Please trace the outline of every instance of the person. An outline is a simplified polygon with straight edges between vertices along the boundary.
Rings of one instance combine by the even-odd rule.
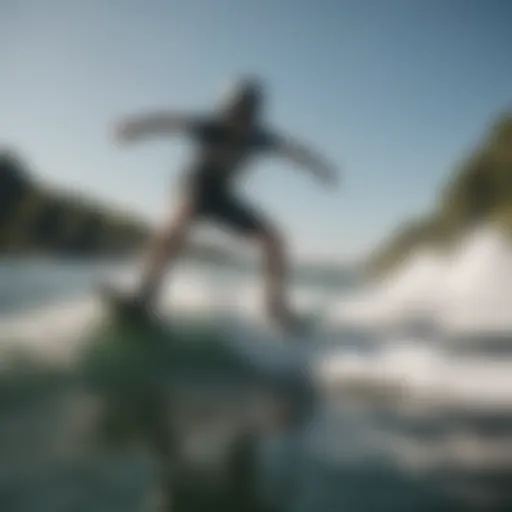
[[[185,244],[191,228],[197,220],[204,219],[212,221],[249,240],[255,241],[262,248],[265,262],[265,305],[269,318],[287,331],[293,330],[297,324],[288,302],[286,291],[286,280],[288,268],[288,258],[283,237],[273,223],[257,210],[244,202],[237,194],[234,183],[251,157],[265,153],[279,153],[312,171],[327,184],[336,184],[336,175],[333,167],[317,154],[292,138],[275,133],[264,125],[262,115],[265,101],[263,84],[258,78],[250,77],[236,80],[218,111],[211,115],[190,115],[171,112],[155,112],[125,120],[117,128],[118,141],[126,143],[157,135],[185,134],[196,143],[195,157],[183,176],[179,197],[173,213],[156,235],[143,271],[141,283],[131,300],[144,308],[152,307],[157,299],[168,267],[179,255]]]

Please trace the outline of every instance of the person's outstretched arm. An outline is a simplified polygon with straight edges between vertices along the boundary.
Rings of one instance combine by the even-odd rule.
[[[289,137],[274,136],[274,146],[276,151],[300,166],[307,169],[328,185],[336,185],[338,180],[338,175],[336,167],[329,162],[321,155],[294,139]]]
[[[182,132],[188,132],[195,124],[195,120],[192,116],[170,112],[156,112],[130,118],[124,120],[116,126],[115,134],[117,139],[122,142],[131,142],[148,136],[159,135],[169,135]]]

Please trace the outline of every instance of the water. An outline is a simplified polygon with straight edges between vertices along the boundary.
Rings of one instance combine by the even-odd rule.
[[[507,487],[512,463],[512,404],[507,386],[511,368],[508,360],[487,354],[463,354],[454,349],[448,351],[441,338],[380,337],[325,324],[325,330],[318,334],[305,351],[323,392],[323,405],[303,436],[298,439],[268,439],[262,448],[260,494],[282,511],[356,511],[506,510],[512,503]],[[17,391],[16,401],[2,387],[0,433],[0,508],[9,512],[88,510],[148,510],[143,504],[155,470],[153,462],[140,452],[96,453],[74,439],[82,416],[88,409],[85,403],[61,389],[45,395],[43,385],[35,381],[32,388]],[[111,264],[84,264],[35,261],[10,262],[0,265],[0,342],[4,347],[14,342],[51,359],[70,353],[79,334],[87,332],[99,311],[92,292],[96,283],[113,275],[130,280],[130,270]],[[173,284],[164,295],[164,304],[186,317],[222,319],[254,350],[254,342],[262,342],[257,351],[271,362],[276,352],[266,336],[260,312],[260,295],[256,277],[245,273],[187,265],[180,268]],[[334,287],[332,276],[307,276],[294,282],[294,300],[299,308],[327,313],[334,298],[355,285],[352,279],[340,275]]]

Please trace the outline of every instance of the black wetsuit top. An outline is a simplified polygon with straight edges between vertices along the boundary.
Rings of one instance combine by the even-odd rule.
[[[191,136],[198,146],[197,155],[184,177],[187,191],[193,195],[197,216],[213,220],[244,234],[251,234],[262,229],[264,225],[263,220],[259,214],[237,197],[233,189],[233,183],[243,167],[255,153],[271,150],[276,146],[275,137],[261,130],[254,130],[247,136],[234,136],[227,127],[218,122],[212,121],[200,121],[193,124]]]

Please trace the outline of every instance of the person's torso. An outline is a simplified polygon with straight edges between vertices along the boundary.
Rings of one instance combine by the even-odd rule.
[[[249,163],[250,159],[258,152],[268,148],[270,144],[270,137],[260,130],[255,129],[246,134],[236,135],[227,127],[214,121],[200,123],[195,131],[196,152],[190,172],[195,179],[203,180],[218,186],[228,186]]]

